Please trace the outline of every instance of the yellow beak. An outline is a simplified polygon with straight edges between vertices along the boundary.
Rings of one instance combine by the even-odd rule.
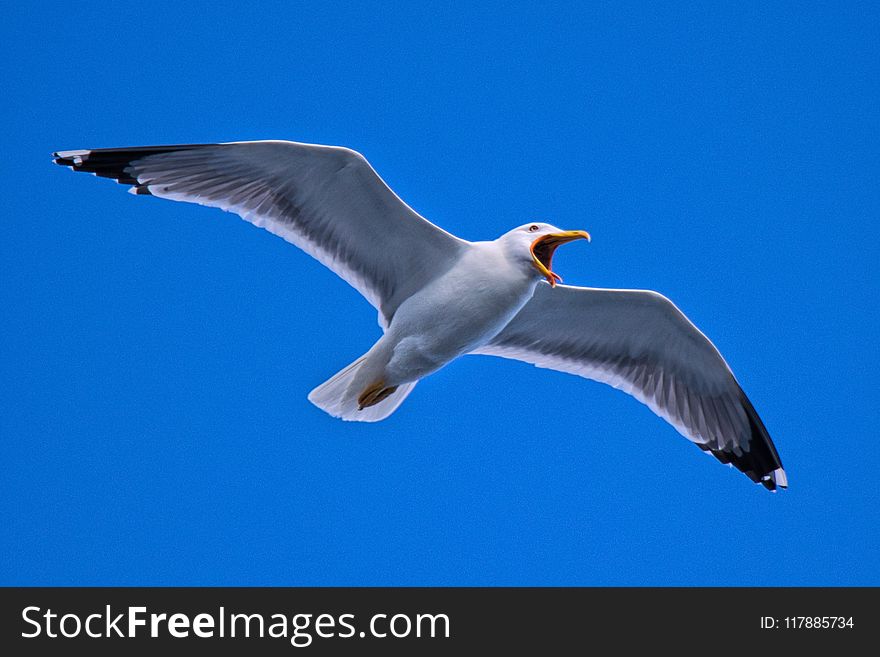
[[[553,255],[558,247],[563,244],[580,239],[592,240],[588,232],[581,230],[574,230],[548,234],[540,237],[533,242],[530,248],[535,267],[547,280],[551,286],[555,287],[557,281],[562,283],[562,278],[551,269]]]

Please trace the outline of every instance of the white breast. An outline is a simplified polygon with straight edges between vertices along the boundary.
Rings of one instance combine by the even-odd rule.
[[[386,335],[386,340],[394,345],[394,355],[389,366],[396,378],[414,379],[422,377],[438,369],[450,361],[488,342],[510,321],[534,293],[536,279],[511,264],[494,242],[476,243],[449,271],[403,303],[398,310]]]

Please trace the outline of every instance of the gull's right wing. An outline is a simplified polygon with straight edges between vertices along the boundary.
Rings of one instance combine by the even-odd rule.
[[[379,311],[380,326],[387,327],[400,303],[452,266],[469,244],[425,220],[395,195],[361,155],[350,149],[282,141],[257,141],[209,144],[61,151],[54,154],[55,163],[132,185],[132,192],[215,207],[232,212],[296,245],[326,265],[363,294]]]

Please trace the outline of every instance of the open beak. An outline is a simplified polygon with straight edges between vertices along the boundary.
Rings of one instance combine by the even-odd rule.
[[[552,259],[556,249],[561,245],[579,239],[592,240],[588,232],[581,230],[575,230],[549,234],[541,236],[532,243],[530,248],[535,267],[544,275],[550,285],[555,287],[557,281],[562,283],[562,278],[552,270]]]

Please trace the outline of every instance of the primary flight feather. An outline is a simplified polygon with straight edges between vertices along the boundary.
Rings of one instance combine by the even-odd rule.
[[[383,337],[364,355],[312,391],[308,399],[329,414],[346,420],[379,421],[396,410],[418,381],[463,354],[474,353],[512,358],[607,383],[636,397],[703,450],[732,465],[771,490],[788,485],[780,459],[764,425],[717,349],[668,299],[652,291],[595,289],[560,285],[551,261],[558,245],[590,237],[585,231],[564,231],[544,223],[523,224],[493,241],[471,242],[457,238],[421,217],[394,194],[360,154],[350,149],[283,141],[228,143],[62,151],[54,153],[55,163],[131,185],[131,192],[222,208],[293,243],[326,265],[363,294],[378,311]]]

